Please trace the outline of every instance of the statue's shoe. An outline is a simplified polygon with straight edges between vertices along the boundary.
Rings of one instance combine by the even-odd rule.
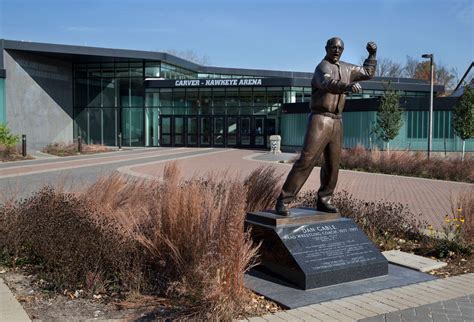
[[[290,216],[290,211],[288,207],[288,204],[286,204],[282,201],[281,200],[277,200],[276,204],[275,209],[278,215],[285,216]]]

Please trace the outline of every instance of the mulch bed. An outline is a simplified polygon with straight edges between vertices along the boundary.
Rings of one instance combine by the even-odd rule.
[[[30,273],[30,269],[10,268],[0,267],[0,277],[3,278],[32,320],[59,320],[67,318],[81,319],[121,319],[127,321],[143,319],[177,319],[186,317],[186,308],[175,301],[161,297],[126,294],[102,294],[87,296],[80,290],[65,291],[62,295],[48,289],[48,283],[40,279],[35,275]],[[446,260],[449,266],[429,273],[442,278],[470,273],[474,273],[474,255],[464,256],[456,255]],[[283,309],[275,303],[251,292],[251,302],[245,310],[249,316],[259,316],[279,311]]]

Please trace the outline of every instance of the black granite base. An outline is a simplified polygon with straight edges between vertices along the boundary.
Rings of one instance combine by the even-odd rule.
[[[248,213],[245,223],[247,228],[251,228],[251,234],[255,243],[260,245],[259,249],[260,261],[265,268],[306,290],[375,277],[386,275],[388,271],[388,262],[379,250],[356,224],[350,218],[342,218],[337,214],[318,212],[313,209],[303,208],[292,208],[290,217],[282,217],[270,212],[264,212]]]
[[[308,290],[303,290],[288,282],[284,281],[277,277],[269,271],[261,267],[255,268],[245,275],[245,283],[248,288],[276,302],[286,308],[291,309],[332,300],[360,294],[413,284],[436,279],[434,276],[424,273],[396,265],[389,264],[388,271],[388,275],[361,280],[324,287]]]

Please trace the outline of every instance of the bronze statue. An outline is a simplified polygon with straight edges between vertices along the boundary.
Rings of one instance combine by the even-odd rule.
[[[311,112],[308,118],[308,123],[303,146],[300,157],[294,164],[284,184],[276,203],[276,211],[279,215],[290,216],[288,204],[294,199],[309,176],[317,161],[323,152],[325,160],[320,176],[321,185],[318,191],[317,210],[328,212],[338,212],[337,208],[330,202],[335,189],[338,177],[343,132],[341,116],[344,106],[346,93],[358,93],[362,89],[358,81],[372,79],[375,73],[377,45],[373,42],[369,42],[366,48],[369,54],[368,58],[364,61],[363,66],[359,66],[339,61],[344,49],[344,42],[339,38],[332,38],[327,41],[325,58],[317,65],[312,80]]]

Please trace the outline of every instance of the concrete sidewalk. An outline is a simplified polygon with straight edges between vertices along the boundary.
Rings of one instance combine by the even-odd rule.
[[[13,294],[10,290],[5,284],[2,278],[0,278],[0,321],[10,322],[16,322],[31,321],[21,305],[16,299]]]

